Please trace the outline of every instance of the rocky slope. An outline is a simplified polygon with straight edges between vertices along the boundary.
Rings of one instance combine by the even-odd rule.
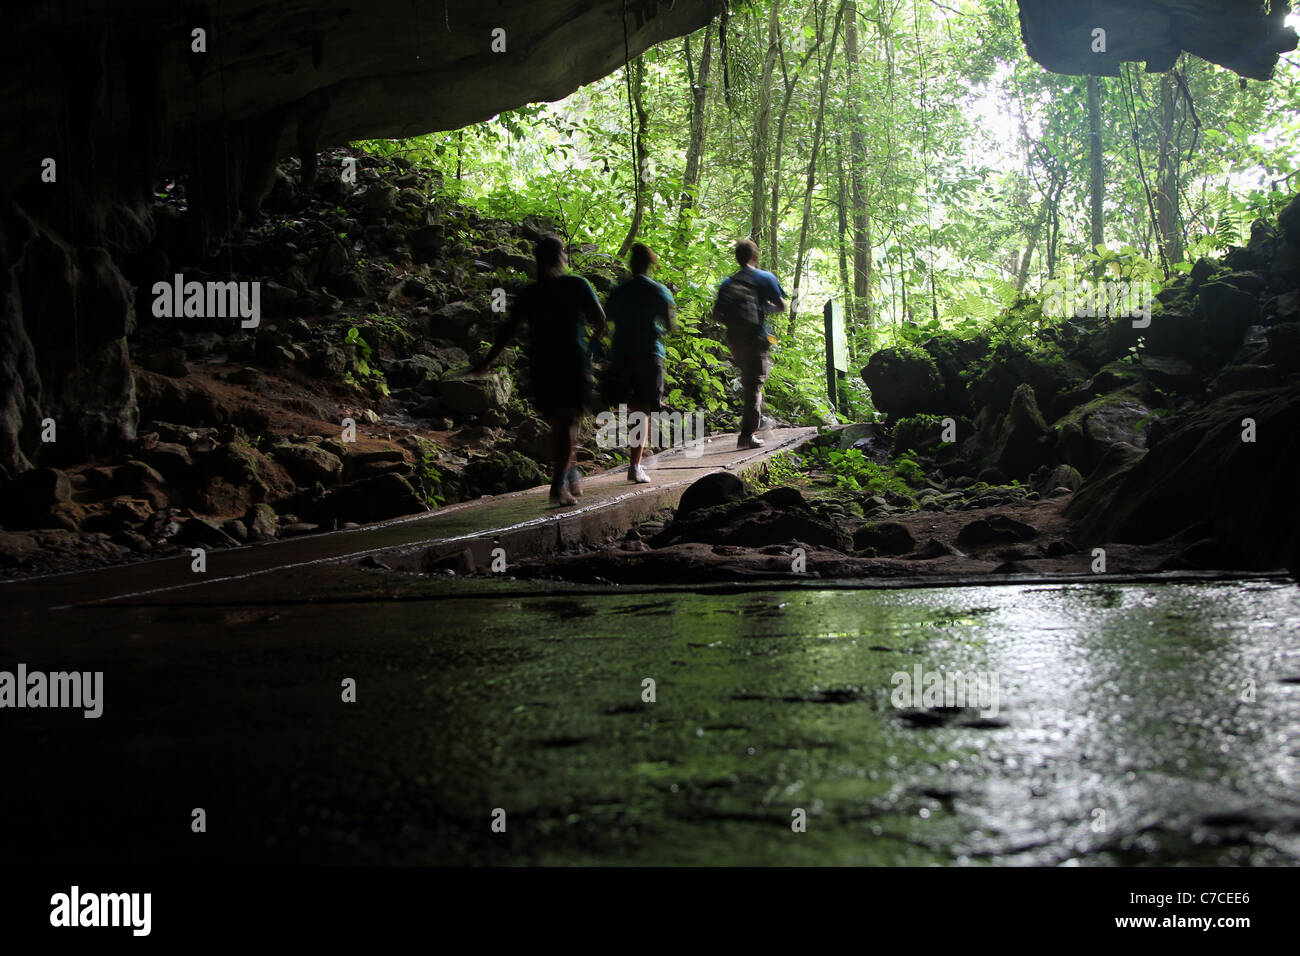
[[[106,453],[90,454],[79,444],[58,440],[40,446],[39,467],[0,478],[0,574],[33,573],[306,533],[421,511],[429,506],[544,484],[547,430],[522,397],[527,387],[526,362],[515,362],[482,379],[464,377],[471,358],[503,318],[493,307],[494,289],[510,296],[534,274],[530,245],[551,223],[490,221],[447,199],[436,174],[405,161],[336,150],[317,157],[318,174],[306,183],[296,159],[280,165],[261,220],[236,233],[213,257],[187,262],[174,233],[183,227],[190,183],[174,179],[149,210],[159,235],[126,269],[137,283],[120,297],[135,302],[138,324],[129,338],[129,382],[137,411],[137,437],[115,441]],[[153,283],[179,273],[188,281],[243,281],[260,283],[260,323],[246,330],[237,318],[155,318]],[[588,247],[584,274],[605,292],[626,274],[617,264]],[[593,428],[578,458],[589,466],[611,466],[617,459],[595,447]],[[341,177],[345,157],[357,160],[355,185]]]

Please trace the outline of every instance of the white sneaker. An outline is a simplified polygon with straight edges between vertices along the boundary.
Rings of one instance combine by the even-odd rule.
[[[638,464],[629,467],[628,476],[628,481],[638,483],[650,483],[651,479],[645,471],[642,465]]]

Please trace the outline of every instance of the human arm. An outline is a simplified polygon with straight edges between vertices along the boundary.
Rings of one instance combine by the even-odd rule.
[[[584,304],[584,309],[587,321],[590,328],[590,341],[600,340],[604,334],[606,327],[606,314],[592,289],[590,297]],[[588,284],[588,289],[592,288]]]
[[[789,306],[789,297],[774,275],[768,273],[761,276],[762,282],[760,287],[763,298],[762,306],[765,312],[773,313],[784,312]]]
[[[501,327],[487,356],[471,370],[471,374],[480,375],[488,370],[517,333],[523,319],[519,312],[515,312],[510,317]]]

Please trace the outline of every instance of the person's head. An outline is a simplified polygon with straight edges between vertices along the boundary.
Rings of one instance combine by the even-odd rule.
[[[656,254],[647,246],[641,243],[635,243],[631,249],[629,264],[633,275],[648,275],[650,271],[656,264],[658,260]]]
[[[567,261],[564,242],[561,238],[553,234],[544,236],[536,243],[534,253],[537,266],[539,279],[550,277],[557,277],[563,274]]]
[[[744,239],[737,242],[734,250],[734,254],[737,262],[742,268],[751,265],[756,264],[758,260],[758,248],[755,242],[749,239]]]

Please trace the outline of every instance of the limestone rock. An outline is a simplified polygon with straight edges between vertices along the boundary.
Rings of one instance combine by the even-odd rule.
[[[508,373],[499,369],[480,377],[445,377],[439,381],[441,404],[447,411],[465,416],[480,415],[491,409],[501,409],[508,403],[512,393],[512,383]]]

